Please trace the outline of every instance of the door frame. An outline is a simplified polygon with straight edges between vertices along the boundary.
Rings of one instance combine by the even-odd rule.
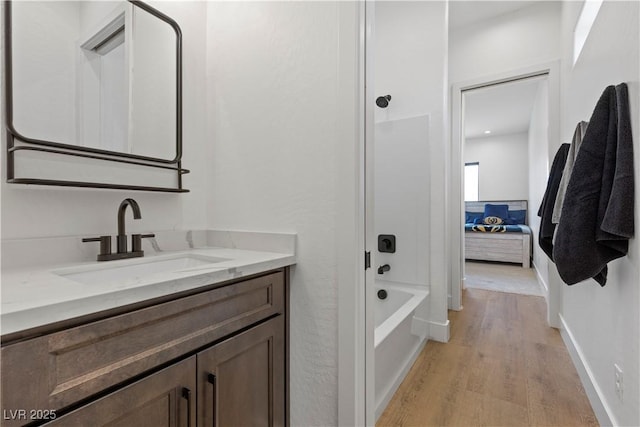
[[[464,216],[463,171],[463,149],[462,128],[464,123],[463,98],[463,92],[474,89],[528,78],[540,75],[547,75],[549,92],[548,119],[548,135],[549,147],[548,158],[551,159],[560,145],[560,61],[556,60],[460,82],[456,82],[451,85],[451,153],[450,176],[451,188],[449,209],[451,246],[449,256],[451,284],[449,299],[449,308],[453,310],[462,310],[462,290],[464,283],[464,229],[463,220]],[[546,283],[547,321],[550,326],[558,328],[560,324],[558,315],[561,302],[561,288],[551,287],[552,283]],[[534,269],[538,270],[534,263]]]
[[[374,305],[376,298],[374,269],[377,264],[375,259],[377,242],[374,225],[375,211],[374,189],[375,167],[374,157],[375,147],[374,141],[375,133],[374,113],[375,97],[374,63],[375,0],[364,0],[364,24],[365,28],[364,49],[364,106],[363,110],[364,122],[364,192],[365,196],[364,205],[365,249],[370,255],[370,268],[365,269],[364,283],[365,287],[365,326],[364,330],[365,338],[365,425],[374,427],[376,422],[375,375],[375,355],[374,336],[375,330]]]
[[[339,182],[343,196],[338,202],[339,225],[336,252],[349,255],[338,258],[338,425],[353,426],[375,426],[374,349],[374,276],[372,268],[365,269],[365,252],[369,252],[373,266],[375,236],[373,225],[373,161],[373,109],[365,106],[374,104],[373,86],[366,86],[366,81],[372,81],[373,65],[373,43],[374,2],[370,0],[359,2],[339,2],[340,28],[340,83],[339,92],[346,101],[340,103],[340,116],[349,127],[341,129],[345,144],[352,144],[352,157],[339,159],[341,170],[349,172],[351,181]]]

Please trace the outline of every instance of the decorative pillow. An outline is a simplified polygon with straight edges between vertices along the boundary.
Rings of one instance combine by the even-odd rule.
[[[483,218],[484,214],[483,212],[470,212],[466,211],[465,214],[465,223],[474,223],[475,220],[479,218]]]
[[[495,216],[489,216],[484,218],[484,224],[487,225],[498,225],[503,224],[503,219]]]
[[[504,204],[501,205],[485,204],[484,213],[484,218],[491,217],[497,217],[503,220],[507,219],[509,217],[508,212],[508,205]]]
[[[509,210],[508,213],[509,220],[513,222],[513,224],[525,224],[526,222],[526,210]]]

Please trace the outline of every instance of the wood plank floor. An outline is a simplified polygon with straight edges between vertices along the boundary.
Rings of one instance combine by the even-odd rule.
[[[597,426],[598,424],[572,362],[558,331],[546,325],[546,306],[543,297],[521,295],[467,288],[463,295],[463,311],[450,311],[451,340],[446,344],[429,341],[378,422],[377,426]]]

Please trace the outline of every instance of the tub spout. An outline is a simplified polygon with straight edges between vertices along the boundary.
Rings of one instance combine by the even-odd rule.
[[[390,270],[390,266],[389,264],[385,264],[381,266],[377,269],[378,274],[384,274],[384,272],[386,272]]]

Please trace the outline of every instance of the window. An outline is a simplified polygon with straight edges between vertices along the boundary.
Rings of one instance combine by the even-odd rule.
[[[464,172],[464,201],[479,201],[479,162],[473,163],[465,163]]]
[[[574,66],[578,59],[597,16],[604,0],[585,0],[583,7],[575,27],[574,34],[573,62]]]

